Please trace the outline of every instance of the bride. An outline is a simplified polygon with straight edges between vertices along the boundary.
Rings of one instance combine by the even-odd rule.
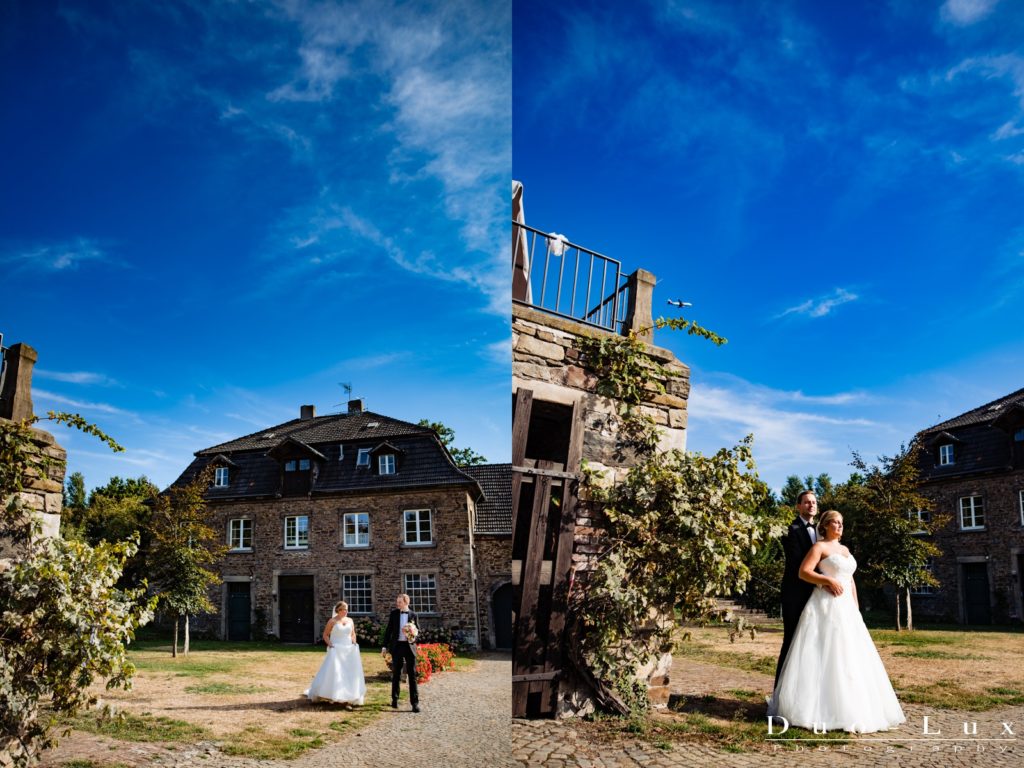
[[[363,705],[366,688],[359,647],[356,643],[356,635],[353,620],[347,617],[348,605],[343,600],[334,606],[335,615],[331,618],[324,629],[323,638],[328,647],[326,656],[305,695],[313,702],[326,701]]]
[[[904,715],[877,651],[860,614],[853,575],[857,564],[847,547],[840,544],[844,520],[838,511],[825,512],[818,525],[819,541],[813,545],[801,565],[799,578],[819,586],[809,599],[802,613],[767,713],[785,719],[788,724],[821,731],[842,730],[859,734],[889,729],[906,721]]]

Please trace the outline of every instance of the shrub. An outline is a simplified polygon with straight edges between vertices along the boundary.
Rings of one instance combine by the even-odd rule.
[[[357,638],[359,639],[361,645],[370,647],[375,646],[383,646],[383,640],[386,628],[386,624],[373,617],[360,617],[353,619]]]
[[[454,669],[454,657],[455,655],[447,644],[439,643],[432,643],[428,644],[418,644],[418,652],[430,660],[432,671],[439,672]]]
[[[420,654],[417,657],[416,669],[417,683],[425,683],[430,681],[433,669],[430,659],[426,655]]]

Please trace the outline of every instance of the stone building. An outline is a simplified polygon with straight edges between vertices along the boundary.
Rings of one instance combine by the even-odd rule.
[[[288,642],[317,642],[337,600],[348,601],[351,616],[385,620],[398,592],[408,593],[424,627],[456,630],[470,646],[478,646],[490,595],[478,594],[476,558],[484,559],[488,590],[500,574],[490,542],[478,556],[474,544],[479,501],[488,504],[477,478],[456,466],[433,430],[365,410],[361,400],[352,400],[345,413],[316,417],[314,406],[302,406],[299,418],[200,451],[175,484],[186,483],[211,466],[214,480],[206,495],[214,522],[229,549],[219,566],[223,582],[213,600],[220,609],[213,628],[226,639],[249,639],[253,626]]]
[[[477,588],[479,599],[479,623],[482,648],[509,650],[512,646],[512,609],[511,539],[512,535],[511,493],[512,465],[507,463],[463,467],[463,471],[478,481],[483,489],[483,497],[477,502],[474,526],[475,561]]]
[[[513,671],[513,716],[561,716],[593,708],[589,686],[571,660],[571,649],[564,636],[568,598],[573,589],[585,589],[587,577],[605,547],[601,521],[575,495],[582,461],[613,483],[625,477],[634,458],[622,450],[618,436],[620,402],[597,393],[598,378],[581,364],[581,338],[610,338],[635,332],[646,344],[645,355],[671,373],[660,380],[665,392],[650,391],[640,408],[660,426],[662,449],[685,449],[690,370],[672,352],[653,345],[652,314],[654,275],[642,269],[626,274],[618,261],[525,224],[521,185],[514,181],[512,254],[513,274],[513,519],[512,574],[515,587],[516,630]],[[667,702],[669,654],[638,673],[647,680],[650,699],[656,704]]]
[[[1024,388],[924,430],[917,435],[922,447],[922,492],[933,501],[933,510],[919,514],[948,516],[949,521],[934,533],[934,541],[944,553],[930,565],[941,585],[937,588],[923,587],[914,590],[914,614],[967,624],[1020,622],[1024,613],[1022,602],[1022,571],[1024,567]]]

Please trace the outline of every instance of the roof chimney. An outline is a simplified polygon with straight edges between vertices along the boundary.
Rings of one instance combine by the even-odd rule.
[[[354,399],[348,401],[348,413],[360,413],[364,411],[365,407],[363,399]]]
[[[315,405],[302,405],[300,408],[300,420],[312,420],[315,416]]]

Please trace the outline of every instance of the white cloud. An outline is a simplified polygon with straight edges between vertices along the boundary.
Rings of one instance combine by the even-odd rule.
[[[734,444],[747,434],[754,433],[754,453],[760,475],[773,487],[779,488],[787,475],[828,472],[835,478],[845,479],[849,472],[850,451],[863,448],[881,434],[891,438],[891,428],[862,415],[864,404],[874,400],[864,392],[845,392],[828,395],[807,395],[800,391],[775,389],[752,383],[731,375],[711,374],[695,380],[689,401],[688,448],[709,454],[724,445]],[[842,415],[845,408],[853,408],[853,416]],[[710,379],[713,383],[703,383],[701,378]]]
[[[511,336],[507,338],[487,345],[482,348],[482,354],[484,358],[499,365],[511,365],[512,355],[512,341]]]
[[[105,403],[90,402],[71,398],[45,390],[34,388],[32,393],[35,398],[45,401],[50,401],[57,404],[74,408],[113,415],[128,416],[138,420],[137,414]]]
[[[53,380],[66,383],[89,385],[110,386],[122,386],[116,380],[102,373],[80,371],[78,372],[61,372],[35,368],[34,375],[40,378]]]
[[[33,246],[25,248],[8,250],[0,259],[0,263],[12,264],[17,269],[33,269],[54,272],[73,271],[86,262],[99,262],[116,263],[97,241],[86,238],[79,238],[70,241]]]
[[[989,15],[1000,0],[946,0],[940,11],[942,19],[959,26],[968,26],[977,22]]]
[[[830,294],[805,301],[787,309],[778,315],[776,319],[793,314],[816,318],[824,317],[831,313],[833,309],[844,304],[855,301],[861,297],[843,288],[837,288]]]

